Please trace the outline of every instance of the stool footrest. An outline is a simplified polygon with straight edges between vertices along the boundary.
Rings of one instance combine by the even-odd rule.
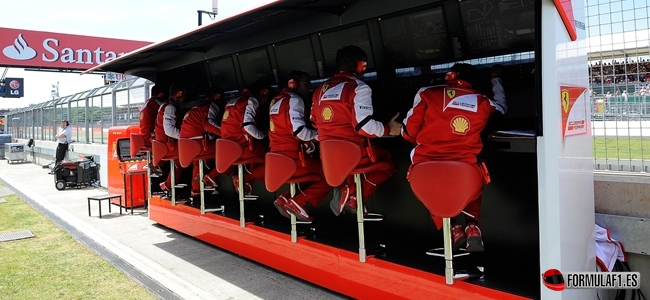
[[[444,259],[444,253],[437,253],[445,250],[443,249],[445,248],[435,248],[427,251],[426,254],[432,256],[443,257]],[[464,252],[466,250],[462,248],[458,250],[460,250],[463,251],[463,252],[458,254],[455,254],[451,257],[457,257],[470,255],[472,253],[467,252]]]
[[[244,200],[249,201],[258,200],[259,196],[255,195],[246,195],[245,197],[244,195]]]
[[[173,187],[178,188],[183,188],[187,187],[187,184],[177,184]]]
[[[312,224],[312,222],[310,221],[302,221],[298,220],[297,219],[296,224]]]
[[[383,215],[375,213],[366,213],[363,218],[364,221],[383,221],[384,217]]]
[[[204,209],[204,212],[223,212],[225,211],[225,207],[223,205],[218,208]]]

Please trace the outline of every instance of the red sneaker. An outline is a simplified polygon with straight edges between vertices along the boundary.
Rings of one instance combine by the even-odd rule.
[[[466,252],[484,252],[484,246],[483,242],[480,228],[474,223],[469,223],[465,229],[465,233],[467,236],[467,241]]]
[[[159,184],[160,189],[165,192],[169,192],[170,191],[165,182],[163,182]]]
[[[281,215],[287,218],[291,218],[290,217],[289,213],[285,210],[285,206],[288,202],[286,198],[283,196],[281,196],[273,202],[274,205]]]
[[[247,195],[251,195],[252,193],[252,185],[248,183],[244,183],[244,188],[246,196]],[[239,192],[239,177],[237,176],[232,176],[233,184],[238,194]]]
[[[298,220],[302,221],[309,222],[313,221],[313,217],[310,216],[305,206],[298,203],[293,199],[289,198],[284,206],[284,208],[287,212],[292,214],[295,215]]]
[[[330,203],[330,207],[333,212],[336,216],[339,216],[345,207],[346,201],[347,203],[350,193],[350,189],[348,185],[344,185],[333,190],[333,197]]]
[[[452,248],[453,250],[457,250],[465,246],[466,246],[467,240],[467,236],[465,232],[460,224],[456,224],[451,227],[452,243]]]
[[[205,186],[214,187],[215,189],[218,188],[218,183],[217,183],[211,178],[207,175],[206,174],[203,178],[203,181]]]
[[[349,212],[356,215],[357,211],[357,200],[356,196],[349,196],[349,197],[345,205],[345,209]],[[367,208],[364,203],[364,214],[367,214],[368,212]]]

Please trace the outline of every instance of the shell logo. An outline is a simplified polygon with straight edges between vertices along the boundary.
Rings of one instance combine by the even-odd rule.
[[[451,120],[451,121],[450,125],[452,129],[452,133],[459,135],[465,135],[470,128],[470,124],[469,120],[465,117],[460,115],[455,117]]]
[[[275,133],[275,126],[273,121],[271,119],[269,126],[269,130],[274,133]]]
[[[333,117],[333,111],[331,107],[329,106],[325,106],[322,110],[321,114],[324,122],[331,122]]]
[[[227,120],[227,119],[229,115],[229,110],[227,110],[224,112],[224,116],[223,114],[222,120],[225,120],[223,121]]]
[[[450,90],[446,90],[447,96],[450,98],[454,98],[456,93],[456,91],[452,89],[448,89]]]

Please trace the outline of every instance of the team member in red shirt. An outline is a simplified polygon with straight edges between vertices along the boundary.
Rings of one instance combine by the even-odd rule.
[[[271,152],[279,153],[295,159],[298,166],[295,176],[301,176],[309,174],[319,174],[323,180],[303,184],[302,192],[291,198],[289,192],[283,193],[274,203],[279,212],[285,217],[289,217],[288,212],[294,214],[299,220],[312,222],[313,218],[309,213],[306,204],[310,204],[317,208],[331,189],[324,178],[321,162],[310,155],[315,148],[314,142],[319,138],[316,130],[307,127],[305,116],[305,107],[303,99],[309,96],[309,91],[311,84],[307,73],[299,71],[292,71],[288,77],[288,85],[271,101],[269,114],[270,118],[269,136]]]
[[[370,139],[383,136],[396,136],[400,134],[401,124],[395,121],[397,114],[386,125],[372,119],[373,109],[370,87],[361,80],[367,64],[367,55],[362,49],[356,46],[351,45],[338,50],[336,60],[339,72],[319,86],[312,97],[313,105],[311,111],[311,119],[317,128],[320,141],[335,139],[347,140],[358,144],[364,151],[364,155],[360,164],[361,165],[384,161],[390,163],[392,167],[388,170],[369,172],[365,174],[362,185],[364,199],[370,197],[380,184],[392,176],[396,171],[396,166],[389,152],[379,147],[370,144]],[[352,212],[356,212],[356,190],[352,175],[340,189],[335,189],[336,192],[331,207],[337,216],[346,208]]]
[[[151,138],[153,137],[158,111],[163,101],[164,94],[155,84],[151,89],[151,98],[145,101],[143,108],[140,111],[139,125],[140,133],[143,137],[145,141],[145,146],[151,146]],[[148,165],[152,171],[152,175],[156,175],[156,177],[162,174],[162,170],[157,166],[153,166],[153,164]]]
[[[268,101],[271,96],[271,86],[259,80],[249,88],[244,88],[240,95],[231,99],[225,106],[221,126],[221,137],[230,140],[237,142],[243,149],[242,159],[257,157],[263,158],[268,151],[268,147],[265,141],[267,137],[266,130],[259,128],[264,123],[258,122],[263,114],[268,115]],[[263,164],[253,164],[245,173],[245,194],[252,194],[252,181],[255,179],[264,182],[264,165]],[[236,189],[238,188],[238,176],[233,175],[233,183]]]
[[[495,110],[504,115],[507,109],[504,91],[499,77],[500,69],[492,68],[492,85],[493,101],[472,87],[478,85],[477,70],[473,65],[458,63],[451,67],[451,72],[447,73],[445,84],[436,86],[425,87],[419,90],[415,97],[413,108],[408,113],[404,121],[402,136],[408,141],[417,145],[411,153],[412,166],[422,162],[440,160],[462,161],[472,164],[481,169],[477,156],[482,148],[480,133],[486,126],[489,117]],[[464,211],[474,217],[466,216],[466,225],[465,229],[451,218],[453,242],[456,249],[465,246],[468,252],[479,252],[484,250],[481,232],[478,226],[482,189],[467,206]],[[431,215],[439,230],[442,226],[442,218]]]
[[[166,143],[169,149],[167,156],[178,156],[177,141],[180,135],[180,123],[182,116],[180,110],[180,106],[184,99],[184,91],[179,85],[173,84],[170,88],[170,96],[159,108],[156,120],[155,133],[155,140],[164,143]],[[166,181],[159,184],[162,191],[169,191],[171,186],[171,171]],[[179,180],[182,169],[178,160],[174,160],[175,172],[175,178]]]
[[[214,154],[215,138],[221,135],[220,127],[216,120],[219,110],[216,102],[220,99],[222,94],[219,89],[214,88],[197,106],[190,109],[183,118],[180,130],[180,138],[195,139],[200,140],[203,149],[199,156]],[[198,181],[199,167],[198,161],[194,161],[193,166],[192,182],[191,197],[198,197],[200,192],[200,186]],[[212,186],[216,192],[217,184],[211,177],[216,178],[217,175],[216,168],[213,168],[210,173],[204,176],[204,181],[208,186]]]

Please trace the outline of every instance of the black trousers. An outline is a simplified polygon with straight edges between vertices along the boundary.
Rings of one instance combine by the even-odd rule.
[[[65,158],[65,155],[68,149],[68,144],[66,143],[59,143],[56,150],[56,161],[55,163],[57,164]]]

